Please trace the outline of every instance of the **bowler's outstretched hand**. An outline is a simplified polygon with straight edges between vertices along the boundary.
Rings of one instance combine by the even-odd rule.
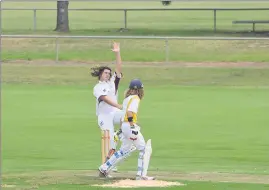
[[[113,43],[113,47],[112,51],[116,53],[120,52],[120,44],[115,42]]]

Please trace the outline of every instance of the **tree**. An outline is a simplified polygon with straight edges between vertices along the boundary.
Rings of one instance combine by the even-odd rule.
[[[55,31],[64,32],[68,32],[69,30],[69,26],[68,9],[69,1],[67,0],[58,0],[57,3],[57,22],[56,26]]]

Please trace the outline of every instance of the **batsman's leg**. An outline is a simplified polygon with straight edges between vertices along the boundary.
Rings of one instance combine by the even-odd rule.
[[[115,146],[116,148],[119,142],[122,138],[122,134],[123,136],[121,129],[117,130],[119,131],[115,131],[114,136],[114,140]],[[115,172],[119,171],[118,170],[116,166],[112,168],[111,167],[111,171]],[[108,155],[107,159],[109,159],[115,151],[116,150],[112,151],[110,155]]]
[[[121,136],[121,130],[119,130],[114,133],[113,134],[113,145],[109,147],[111,147],[111,148],[108,153],[107,158],[106,156],[106,161],[115,153],[117,145],[119,141],[120,136],[119,138],[120,134]]]
[[[134,143],[136,144],[138,150],[140,150],[138,158],[138,169],[136,179],[139,180],[154,180],[155,178],[156,177],[151,177],[147,176],[147,173],[149,165],[152,152],[151,139],[148,140],[146,144],[145,143],[144,139],[141,133],[139,133],[137,140],[138,141]]]
[[[128,157],[129,154],[130,156],[130,151],[132,146],[132,142],[129,141],[124,138],[123,137],[122,145],[120,150],[115,152],[106,162],[99,167],[100,175],[100,176],[107,177],[110,170],[118,164],[119,162],[125,160],[122,158]]]
[[[118,159],[124,155],[123,151],[122,151],[118,150],[120,151],[115,152],[106,162],[99,167],[100,174],[98,175],[101,177],[108,177],[109,172],[109,168],[113,166],[117,161]]]
[[[130,156],[131,156],[132,152],[133,152],[137,149],[136,148],[135,146],[131,146],[133,147],[128,151],[123,154],[124,155],[120,157],[111,165],[112,166],[108,168],[107,172],[113,171],[113,170],[116,166],[120,164],[124,161]]]

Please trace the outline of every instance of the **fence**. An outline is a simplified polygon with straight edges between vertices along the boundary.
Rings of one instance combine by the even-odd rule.
[[[163,40],[165,43],[165,59],[166,63],[169,62],[169,40],[255,40],[253,41],[260,40],[269,40],[269,37],[171,37],[151,36],[66,36],[46,35],[1,35],[2,38],[19,38],[23,39],[27,38],[34,39],[55,39],[55,54],[56,58],[55,59],[57,63],[59,60],[59,54],[60,50],[59,39],[108,39],[112,40],[119,39],[143,39],[148,40],[146,39],[157,40]]]
[[[166,9],[160,8],[156,9],[133,9],[129,8],[131,9],[69,9],[69,11],[122,11],[124,16],[124,24],[123,22],[124,29],[127,29],[127,12],[134,11],[211,11],[213,14],[213,19],[212,23],[213,23],[214,32],[218,31],[217,30],[217,11],[262,11],[269,10],[269,8],[173,8]],[[58,9],[44,8],[32,8],[34,9],[26,8],[3,8],[2,11],[33,11],[33,29],[36,30],[37,22],[37,11],[55,11]]]
[[[114,2],[123,2],[121,1],[128,2],[159,2],[163,1],[180,2],[206,2],[217,1],[215,0],[75,0],[72,1],[80,2]],[[44,1],[47,2],[51,2],[51,1],[55,2],[56,0],[2,0],[2,2],[40,2]],[[252,2],[259,1],[263,2],[264,1],[269,1],[267,0],[219,0],[222,2]],[[73,0],[58,0],[59,1],[71,1]]]

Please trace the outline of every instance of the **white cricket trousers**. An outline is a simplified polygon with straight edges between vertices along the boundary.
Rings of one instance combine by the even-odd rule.
[[[120,124],[120,121],[122,116],[122,112],[121,110],[117,110],[117,111],[109,113],[110,114],[99,114],[98,117],[98,124],[101,130],[109,130],[110,138],[110,148],[116,149],[116,145],[114,141],[114,130],[115,132],[114,125],[116,124]]]
[[[129,123],[130,122],[126,122],[122,123],[122,128],[121,126],[123,136],[122,143],[120,150],[124,152],[128,152],[131,148],[133,144],[137,149],[139,151],[145,150],[144,149],[146,144],[143,136],[140,131],[140,127],[136,126],[133,130],[131,127]],[[137,135],[133,134],[132,130],[139,133]],[[137,140],[132,140],[133,137],[137,138],[135,139]]]
[[[133,130],[128,122],[124,122],[123,124],[122,122],[122,131],[123,135],[122,144],[120,149],[120,153],[124,154],[128,153],[133,145],[136,147],[139,152],[138,158],[137,169],[137,176],[142,176],[143,168],[144,162],[143,164],[143,159],[145,152],[145,148],[146,144],[143,136],[141,132],[140,133],[140,128],[139,126],[135,126]],[[131,140],[134,139],[136,140]],[[137,136],[136,134],[137,132]]]

